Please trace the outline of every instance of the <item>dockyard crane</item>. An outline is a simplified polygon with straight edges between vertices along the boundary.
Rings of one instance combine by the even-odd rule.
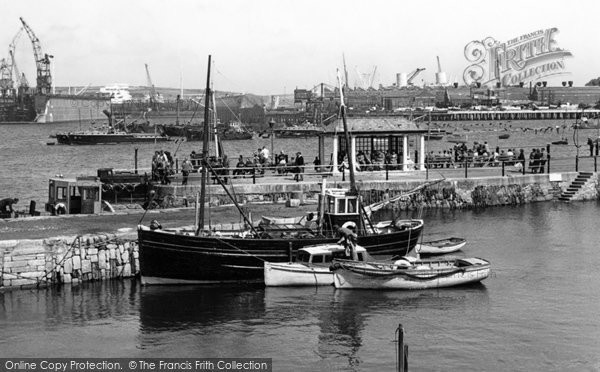
[[[147,79],[147,83],[150,89],[149,98],[150,107],[154,109],[157,108],[157,104],[160,100],[160,94],[156,92],[156,90],[151,78],[149,70],[148,64],[145,64],[146,75]]]
[[[425,68],[417,68],[417,69],[410,73],[407,79],[407,84],[409,85],[413,85],[412,82],[413,79],[421,72],[425,70]]]
[[[53,56],[43,52],[39,40],[33,31],[21,16],[20,18],[21,22],[31,41],[35,57],[37,74],[37,83],[36,90],[37,94],[50,94],[52,86],[52,78],[50,68],[50,60]]]
[[[16,45],[21,36],[22,32],[25,30],[22,26],[14,36],[9,46],[9,56],[10,58],[8,62],[11,63],[10,70],[11,68],[11,73],[14,77],[14,81],[19,88],[21,81],[21,75],[17,66],[16,63],[15,57],[14,57],[16,49]]]
[[[13,85],[12,74],[8,63],[4,57],[0,61],[0,96],[5,96],[9,94],[9,91],[13,89]]]

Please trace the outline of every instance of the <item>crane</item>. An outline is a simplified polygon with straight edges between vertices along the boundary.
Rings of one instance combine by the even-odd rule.
[[[155,108],[159,100],[159,94],[156,92],[155,87],[151,79],[148,64],[145,64],[146,75],[147,79],[147,83],[150,89],[149,98],[150,107]]]
[[[52,86],[52,78],[50,68],[50,60],[53,56],[43,52],[39,40],[33,31],[21,16],[20,19],[27,33],[32,43],[36,63],[37,77],[37,81],[36,92],[39,94],[50,94]]]
[[[13,50],[10,50],[9,52],[12,64],[12,68],[15,79],[14,80],[19,91],[20,93],[22,90],[26,90],[30,87],[27,85],[29,85],[24,73],[22,75],[20,72],[16,63]]]
[[[425,70],[425,68],[417,68],[417,69],[410,73],[407,79],[407,84],[409,85],[413,85],[412,82],[413,79],[421,72]]]
[[[28,89],[28,82],[24,74],[25,73],[21,74],[17,65],[15,57],[16,45],[21,36],[22,32],[24,31],[24,27],[21,27],[17,33],[13,38],[11,43],[9,46],[9,52],[11,67],[11,75],[13,73],[15,85],[21,94],[21,88]]]
[[[13,89],[13,84],[12,75],[10,67],[5,58],[0,60],[0,96],[4,96],[10,94],[7,92]]]

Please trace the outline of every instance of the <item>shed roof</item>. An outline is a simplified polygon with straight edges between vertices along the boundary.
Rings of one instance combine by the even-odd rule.
[[[386,117],[374,116],[372,117],[353,117],[347,118],[347,123],[349,131],[353,134],[399,134],[408,133],[412,134],[421,133],[427,133],[427,129],[422,129],[414,122],[404,118],[398,117]],[[325,128],[325,133],[330,134],[344,132],[343,122],[342,119],[338,119]]]

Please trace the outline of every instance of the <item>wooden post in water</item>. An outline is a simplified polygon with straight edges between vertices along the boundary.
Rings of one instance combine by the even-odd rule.
[[[404,345],[404,332],[402,324],[399,324],[396,330],[396,340],[397,353],[396,370],[399,372],[408,372],[408,345]]]

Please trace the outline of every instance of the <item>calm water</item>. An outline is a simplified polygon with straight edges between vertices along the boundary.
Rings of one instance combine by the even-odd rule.
[[[138,168],[144,171],[150,170],[151,158],[155,150],[167,150],[181,158],[188,155],[192,150],[200,151],[201,142],[186,142],[179,144],[172,142],[153,144],[131,144],[88,146],[68,146],[62,145],[48,146],[47,142],[56,142],[48,137],[58,132],[80,130],[79,123],[54,123],[50,124],[0,125],[4,137],[0,145],[0,198],[17,197],[22,200],[22,208],[28,205],[28,200],[36,200],[39,206],[47,201],[47,179],[61,173],[66,177],[80,175],[95,175],[98,168],[107,167],[118,169],[134,169],[134,149],[138,148]],[[531,146],[541,147],[562,137],[564,133],[557,134],[554,127],[573,124],[562,120],[547,120],[541,121],[483,122],[453,122],[444,128],[458,134],[467,134],[469,142],[487,140],[492,147],[499,146],[503,149],[512,148],[525,148],[528,155]],[[276,152],[283,150],[288,154],[294,154],[298,151],[302,152],[307,163],[312,163],[318,151],[317,138],[301,138],[299,139],[274,139],[274,148]],[[249,156],[258,148],[266,147],[271,149],[271,139],[258,139],[243,141],[224,141],[224,147],[234,166],[239,155]],[[572,145],[568,146],[553,146],[552,153],[553,157],[574,156],[577,149]],[[585,139],[589,136],[594,138],[598,137],[598,130],[582,130],[580,136],[583,146],[580,152],[587,154]],[[453,144],[443,141],[429,141],[427,149],[436,151],[450,148]],[[506,140],[498,140],[497,133],[510,133],[510,138]],[[567,130],[564,136],[569,137],[572,144],[573,130]],[[331,144],[327,143],[326,155],[331,153]]]
[[[0,357],[50,356],[257,357],[273,358],[276,371],[326,371],[335,370],[392,371],[395,367],[394,331],[399,323],[403,324],[409,349],[409,368],[415,371],[600,371],[600,280],[598,243],[599,237],[600,204],[593,202],[566,204],[549,202],[517,207],[503,207],[469,211],[430,211],[425,216],[427,238],[459,236],[469,239],[463,255],[483,257],[491,261],[493,273],[482,285],[450,289],[403,292],[399,291],[342,291],[329,288],[282,289],[247,287],[142,287],[135,281],[87,284],[77,287],[35,291],[17,291],[0,294]]]

